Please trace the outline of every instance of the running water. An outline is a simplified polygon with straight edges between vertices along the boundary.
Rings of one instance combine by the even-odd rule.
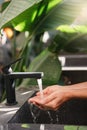
[[[33,122],[36,123],[37,123],[38,118],[39,118],[40,113],[40,109],[39,112],[37,107],[36,107],[32,104],[30,104],[30,108],[31,114],[33,118]],[[42,101],[44,98],[42,84],[42,79],[37,79],[39,89],[41,98]],[[51,125],[53,122],[54,122],[50,111],[46,111],[49,117]],[[43,124],[40,125],[40,130],[45,130],[45,125]],[[58,123],[58,116],[56,116],[56,120]]]
[[[38,84],[40,92],[41,98],[42,100],[44,98],[43,93],[42,89],[43,91],[42,84],[42,79],[37,79]]]
[[[33,104],[30,104],[30,111],[33,118],[33,122],[36,123],[36,118],[37,118],[33,111]]]
[[[40,130],[45,130],[45,124],[41,124],[40,126]]]
[[[43,91],[42,84],[42,79],[37,79],[38,84],[40,93],[41,99],[43,99],[44,98],[43,93],[42,89]],[[45,130],[45,125],[43,124],[40,125],[40,130]]]
[[[37,79],[38,84],[41,97],[41,100],[44,98],[42,85],[42,79]],[[52,119],[50,111],[47,111],[48,115],[52,124],[53,120],[54,119]]]
[[[37,119],[40,113],[40,111],[37,111],[37,110],[32,103],[31,105],[30,103],[30,108],[31,114],[33,118],[33,122],[36,123],[37,121]],[[42,84],[42,79],[37,79],[38,84],[40,92],[41,99],[43,99]],[[41,128],[42,128],[42,127],[41,126]],[[43,128],[44,128],[44,127],[43,126]]]

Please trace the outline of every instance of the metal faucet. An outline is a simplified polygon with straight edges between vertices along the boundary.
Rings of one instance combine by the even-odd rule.
[[[2,68],[2,72],[4,76],[5,84],[6,94],[6,98],[7,100],[6,105],[13,105],[17,104],[15,90],[15,79],[29,78],[33,78],[38,79],[42,78],[43,74],[43,72],[12,72],[11,65],[15,63],[16,63],[16,62],[21,60],[21,58],[17,59],[16,61],[14,61],[11,63]]]

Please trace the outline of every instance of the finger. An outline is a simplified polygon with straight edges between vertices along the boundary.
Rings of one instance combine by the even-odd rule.
[[[38,100],[38,96],[35,96],[31,98],[27,101],[31,103],[38,101],[36,100]]]
[[[34,105],[40,109],[42,109],[43,111],[44,107],[35,102],[33,102]]]
[[[42,91],[43,94],[47,94],[49,91],[49,87],[46,88]],[[40,95],[41,93],[41,92],[37,92],[36,95]]]
[[[59,102],[58,100],[60,99],[56,98],[52,100],[46,104],[43,104],[43,108],[46,110],[54,110],[55,111],[60,108],[61,104],[60,100]]]
[[[35,101],[35,105],[37,105],[40,109],[44,109],[44,110],[52,110],[57,108],[54,107],[53,106],[55,102],[55,98],[49,98],[49,100],[48,99],[44,99],[44,100],[34,100]],[[50,99],[52,99],[51,101]],[[47,100],[45,101],[45,100]],[[53,102],[52,101],[53,100]],[[53,108],[52,107],[53,107]]]
[[[46,104],[52,101],[53,99],[54,101],[56,97],[57,98],[55,93],[51,93],[53,94],[46,94],[43,99],[42,104]]]
[[[33,104],[39,108],[42,109],[42,106],[39,105],[34,98],[32,98],[28,100],[28,102]]]
[[[40,108],[48,109],[50,107],[51,108],[50,102],[55,101],[56,96],[53,94],[49,95],[46,95],[46,98],[45,96],[42,100],[40,96],[36,96],[30,99],[29,98],[29,102],[30,102],[36,105]],[[53,105],[53,104],[52,103],[52,105]]]
[[[28,101],[31,103],[35,103],[39,105],[40,104],[42,104],[42,100],[41,96],[36,96],[34,97],[29,99]]]
[[[45,94],[43,99],[39,96],[37,96],[31,99],[34,103],[35,102],[40,105],[44,106],[44,104],[46,104],[52,101],[53,100],[55,100],[56,96],[53,94],[49,94],[51,95],[46,94],[46,96]]]

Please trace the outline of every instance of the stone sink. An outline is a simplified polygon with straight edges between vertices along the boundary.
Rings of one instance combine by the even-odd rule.
[[[33,104],[29,104],[28,101],[28,99],[16,113],[8,122],[9,123],[26,123],[30,124],[28,123],[39,124],[57,124],[68,125],[66,124],[71,125],[87,125],[87,100],[83,100],[79,99],[81,100],[74,99],[74,100],[69,101],[65,103],[56,111],[45,111],[41,110],[34,105]],[[34,92],[31,97],[35,95],[36,92]]]

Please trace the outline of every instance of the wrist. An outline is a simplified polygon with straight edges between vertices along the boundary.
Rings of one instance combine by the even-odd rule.
[[[64,93],[66,101],[67,100],[69,100],[75,97],[74,93],[75,95],[75,90],[69,87],[64,87],[65,91]]]

